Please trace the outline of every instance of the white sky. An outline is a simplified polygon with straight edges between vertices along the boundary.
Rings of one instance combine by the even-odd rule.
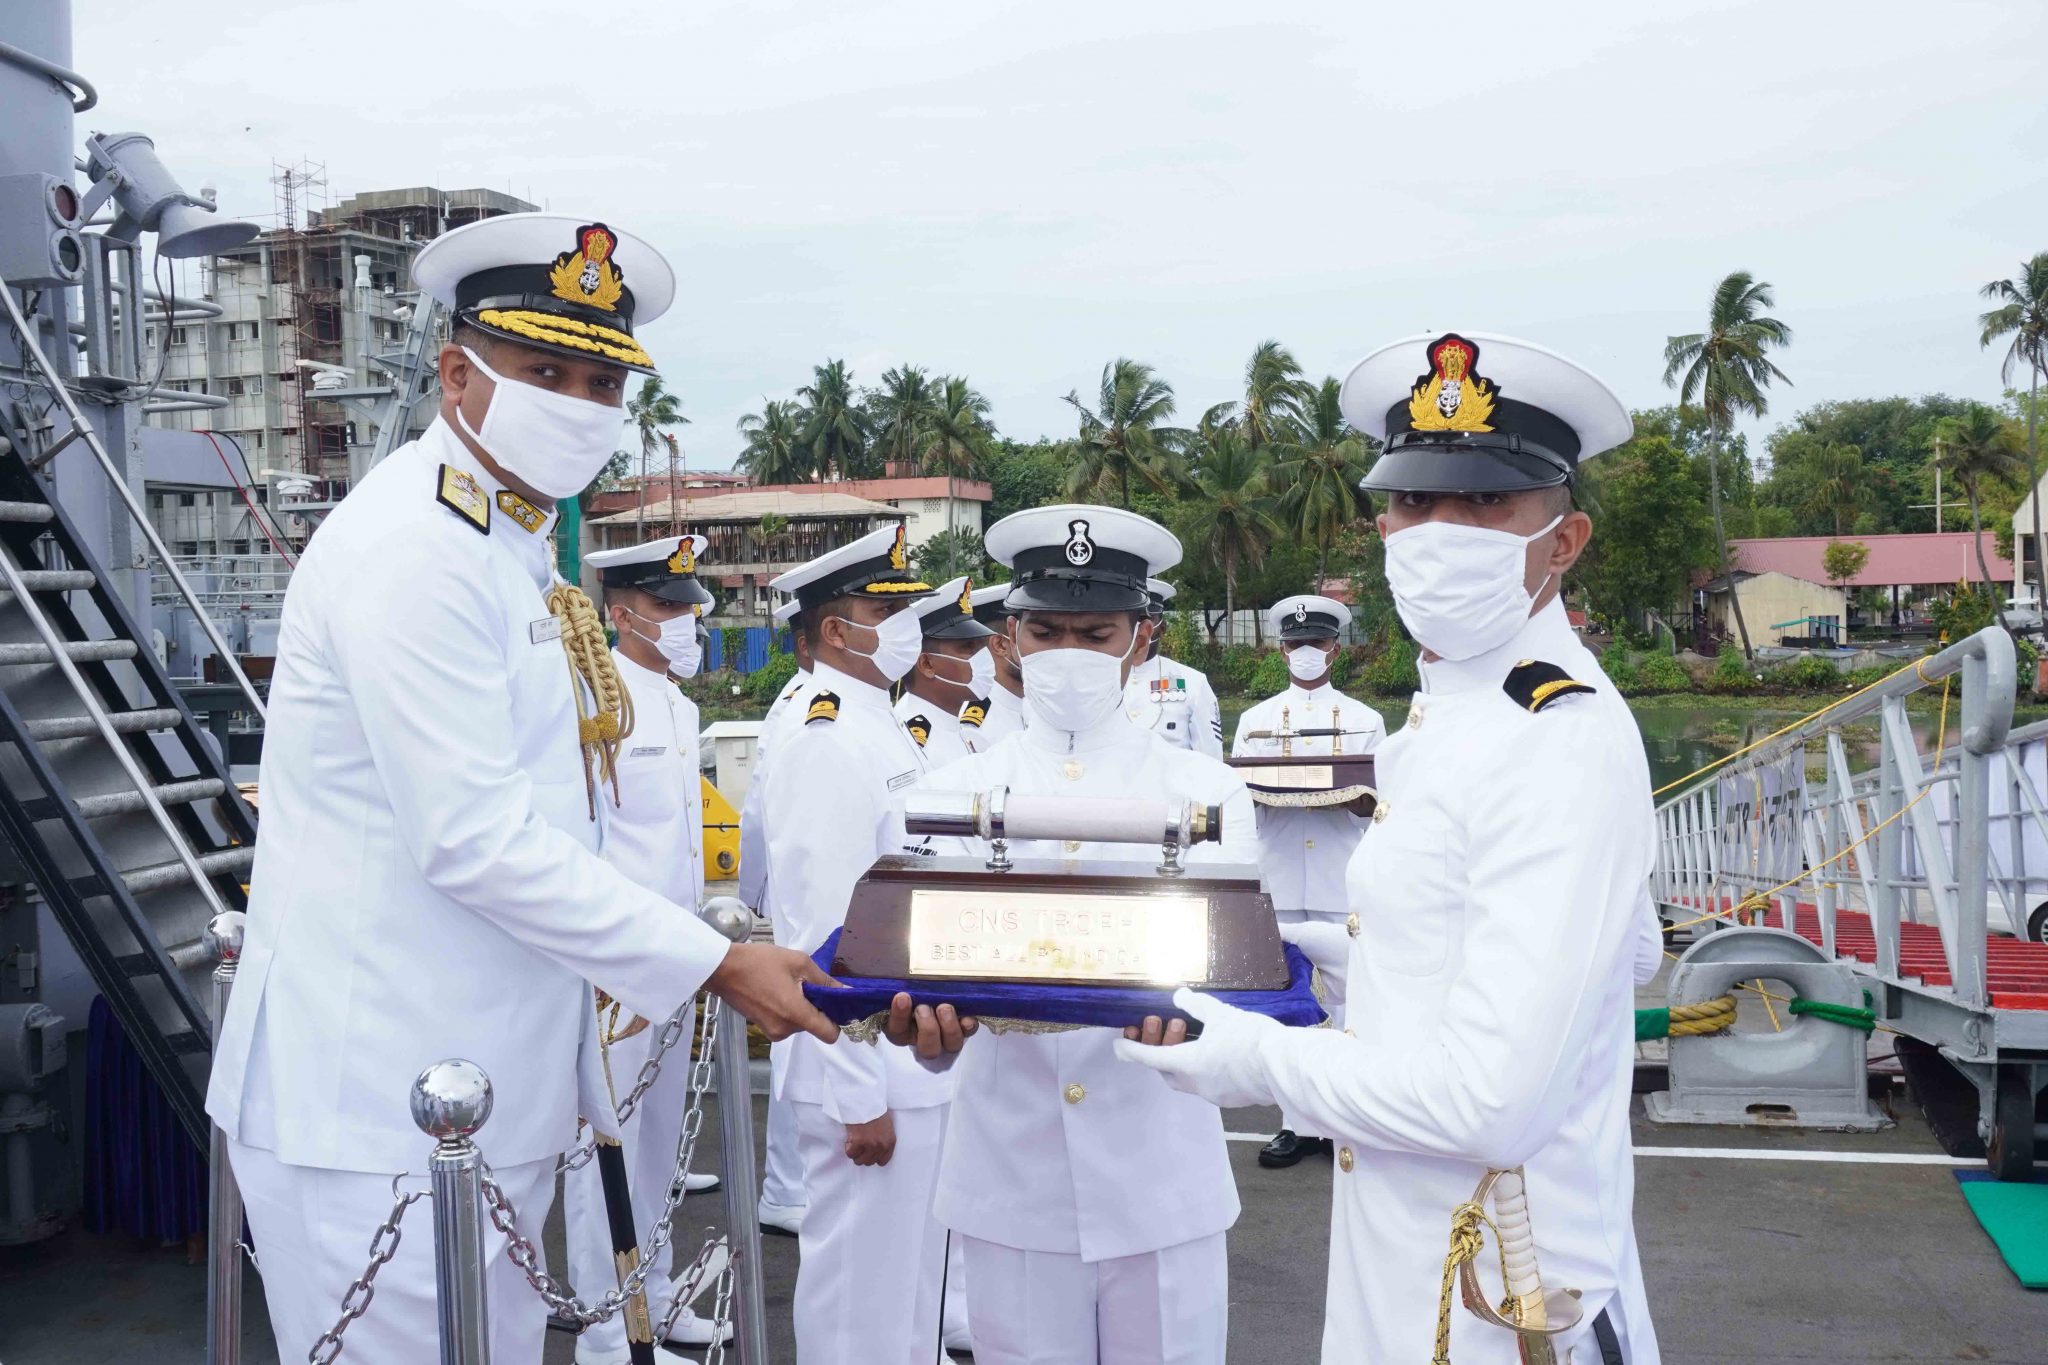
[[[2033,3],[1660,0],[1656,3],[1069,3],[1064,0],[935,4],[746,0],[580,4],[531,0],[178,0],[77,0],[75,63],[103,92],[79,129],[147,131],[187,187],[216,183],[224,212],[268,215],[272,161],[324,160],[334,195],[408,185],[495,186],[646,235],[670,256],[683,283],[674,311],[640,333],[695,422],[682,433],[693,467],[726,466],[739,449],[735,419],[808,380],[811,365],[844,356],[864,383],[900,361],[971,376],[1009,436],[1071,435],[1070,388],[1092,395],[1104,362],[1123,354],[1154,364],[1177,388],[1183,419],[1237,393],[1243,361],[1261,339],[1279,337],[1314,375],[1338,373],[1379,342],[1422,329],[1510,332],[1590,365],[1634,407],[1660,404],[1663,338],[1702,326],[1714,282],[1739,267],[1773,283],[1796,343],[1780,362],[1793,379],[1761,430],[1822,399],[1940,391],[1995,400],[1999,360],[1977,346],[1975,289],[2048,245],[2048,106],[2041,75],[2048,6]]]

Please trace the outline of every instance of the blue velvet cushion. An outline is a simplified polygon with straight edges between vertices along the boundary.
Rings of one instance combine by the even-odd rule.
[[[1122,1028],[1140,1023],[1148,1014],[1167,1019],[1187,1017],[1172,1005],[1172,988],[1083,986],[1069,984],[948,980],[908,980],[839,976],[840,989],[805,985],[805,994],[827,1017],[842,1025],[884,1013],[897,992],[909,992],[916,1004],[952,1004],[963,1014],[998,1019]],[[1315,1026],[1326,1017],[1311,988],[1312,966],[1292,944],[1284,945],[1290,983],[1282,990],[1215,991],[1216,998],[1291,1026]],[[829,974],[840,934],[836,930],[812,957]]]

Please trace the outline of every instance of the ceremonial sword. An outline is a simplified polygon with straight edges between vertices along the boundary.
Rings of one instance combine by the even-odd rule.
[[[1494,1205],[1493,1225],[1498,1239],[1506,1297],[1497,1309],[1479,1283],[1475,1255],[1465,1255],[1458,1267],[1460,1295],[1466,1308],[1483,1320],[1515,1332],[1521,1365],[1560,1365],[1554,1337],[1578,1325],[1582,1313],[1578,1290],[1544,1290],[1530,1222],[1523,1168],[1489,1170],[1480,1182],[1469,1205],[1483,1218],[1490,1195]],[[1568,1351],[1561,1365],[1571,1365]]]

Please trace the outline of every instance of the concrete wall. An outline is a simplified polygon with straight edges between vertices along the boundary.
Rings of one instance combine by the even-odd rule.
[[[1831,585],[1814,583],[1774,571],[1739,580],[1735,588],[1752,641],[1758,644],[1774,643],[1780,635],[1802,635],[1807,633],[1800,627],[1772,628],[1778,624],[1811,616],[1832,617],[1846,630],[1847,606],[1845,590]],[[1733,639],[1737,633],[1728,592],[1711,593],[1708,610],[1714,628]]]

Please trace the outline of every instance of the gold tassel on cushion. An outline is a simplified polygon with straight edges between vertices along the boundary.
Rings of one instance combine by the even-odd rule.
[[[590,599],[577,586],[558,583],[544,598],[549,611],[562,622],[561,639],[571,671],[579,719],[579,732],[590,818],[597,818],[596,794],[599,783],[610,783],[615,801],[618,796],[616,761],[620,746],[633,730],[632,698],[619,679],[600,618]]]

